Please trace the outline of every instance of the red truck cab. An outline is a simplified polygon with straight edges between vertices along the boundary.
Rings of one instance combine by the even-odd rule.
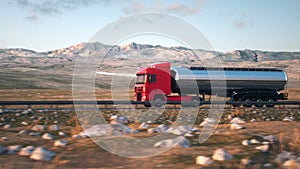
[[[150,102],[150,104],[145,104],[146,107],[153,105],[157,107],[164,105],[168,101],[177,101],[190,102],[189,104],[195,105],[199,105],[199,98],[186,95],[182,97],[179,93],[176,95],[171,95],[172,91],[172,86],[177,85],[173,77],[172,79],[170,67],[171,66],[169,62],[164,63],[152,64],[144,68],[139,69],[136,74],[135,95],[135,101],[139,101]],[[173,84],[172,82],[173,79]]]
[[[150,101],[155,99],[166,100],[166,96],[170,94],[171,94],[171,85],[170,66],[170,62],[165,62],[167,63],[152,64],[144,68],[140,68],[137,72],[136,74],[135,95],[135,101]]]

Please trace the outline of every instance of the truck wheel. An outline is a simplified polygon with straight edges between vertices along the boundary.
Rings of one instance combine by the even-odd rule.
[[[265,105],[268,107],[274,107],[275,106],[274,102],[276,102],[276,99],[272,98],[268,98],[267,101],[268,103]]]
[[[158,95],[156,96],[155,96],[152,102],[155,107],[161,107],[165,104],[165,100],[163,96],[162,95]]]
[[[192,107],[198,107],[200,104],[200,99],[197,97],[193,97],[192,100]]]
[[[243,100],[245,103],[243,103],[243,106],[248,108],[252,107],[252,104],[248,102],[251,102],[251,99],[247,97]]]
[[[255,107],[259,108],[263,107],[263,104],[261,103],[263,100],[259,98],[259,99],[256,100],[257,103],[253,104],[255,105]]]

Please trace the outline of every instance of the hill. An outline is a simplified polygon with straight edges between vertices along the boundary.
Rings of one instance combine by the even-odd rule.
[[[70,89],[72,81],[73,68],[78,58],[91,58],[95,56],[103,57],[102,63],[98,63],[102,70],[110,72],[115,68],[127,66],[135,69],[151,62],[156,62],[169,61],[177,65],[200,65],[204,63],[215,63],[216,58],[220,58],[224,65],[243,66],[253,66],[258,67],[263,66],[288,68],[290,64],[286,64],[291,60],[300,60],[300,52],[273,52],[254,50],[238,50],[227,52],[207,51],[199,49],[193,50],[183,47],[165,47],[158,45],[154,45],[131,43],[127,45],[119,46],[112,46],[96,42],[94,43],[82,43],[65,48],[44,52],[36,52],[31,50],[18,48],[6,49],[0,49],[0,67],[2,71],[0,73],[0,89]],[[98,87],[107,87],[109,86],[98,83]],[[238,62],[240,64],[234,64]]]

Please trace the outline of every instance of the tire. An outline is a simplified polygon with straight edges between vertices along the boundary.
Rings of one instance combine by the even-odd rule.
[[[200,99],[197,97],[193,97],[192,100],[192,107],[199,107],[200,105]]]
[[[165,100],[163,96],[161,95],[156,95],[153,100],[152,102],[155,107],[163,107],[161,106],[165,105]]]
[[[246,102],[250,102],[253,101],[249,98],[251,97],[247,97],[242,100],[246,103],[243,103],[243,107],[249,108],[252,107],[252,104]]]
[[[270,102],[266,104],[266,107],[274,107],[275,106],[274,102],[278,101],[277,100],[273,98],[269,98],[265,101]]]
[[[235,103],[231,105],[236,108],[237,108],[241,106],[241,104],[239,103]],[[233,99],[233,100],[230,101],[242,101],[240,99],[236,100]]]
[[[259,102],[263,102],[263,100],[259,98],[255,101],[258,103],[253,104],[256,106],[254,107],[260,108],[264,106],[265,105]]]

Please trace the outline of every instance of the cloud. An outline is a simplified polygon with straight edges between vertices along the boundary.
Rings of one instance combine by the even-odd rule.
[[[32,15],[26,16],[25,19],[29,21],[38,21],[39,19],[39,17],[37,15],[33,14]]]
[[[126,7],[123,8],[123,12],[126,14],[136,13],[143,12],[145,9],[145,7],[143,3],[137,2],[132,4],[131,4]]]
[[[97,3],[107,5],[111,3],[111,1],[109,0],[34,0],[36,1],[28,0],[16,0],[16,4],[22,8],[28,9],[30,13],[34,13],[34,16],[31,14],[25,17],[26,19],[31,21],[39,19],[38,15],[55,15],[62,14],[67,11],[73,10],[81,7],[93,5]]]
[[[203,6],[207,1],[208,0],[197,0],[187,1],[177,2],[175,3],[171,1],[157,0],[156,1],[152,1],[152,3],[141,3],[140,1],[136,2],[129,3],[123,4],[123,12],[126,14],[130,14],[140,12],[162,12],[175,14],[184,15],[190,15],[200,13]]]
[[[181,13],[185,15],[194,14],[199,13],[200,11],[200,9],[199,5],[198,7],[192,7],[182,4],[176,3],[178,4],[172,4],[166,7],[166,9],[168,12],[177,13]]]
[[[242,29],[246,28],[247,24],[245,21],[239,20],[237,22],[236,20],[233,24],[234,27],[238,29]]]
[[[148,1],[140,1],[134,0],[130,1],[114,0],[115,1],[109,0],[18,0],[12,1],[16,5],[28,11],[28,15],[24,17],[29,21],[36,21],[45,16],[52,16],[64,14],[66,12],[80,8],[93,5],[99,4],[107,6],[113,4],[117,6],[126,14],[130,14],[142,12],[163,12],[167,13],[183,15],[184,16],[189,15],[196,14],[200,12],[203,5],[208,0],[197,0],[183,1],[174,3],[173,1],[160,0]]]

